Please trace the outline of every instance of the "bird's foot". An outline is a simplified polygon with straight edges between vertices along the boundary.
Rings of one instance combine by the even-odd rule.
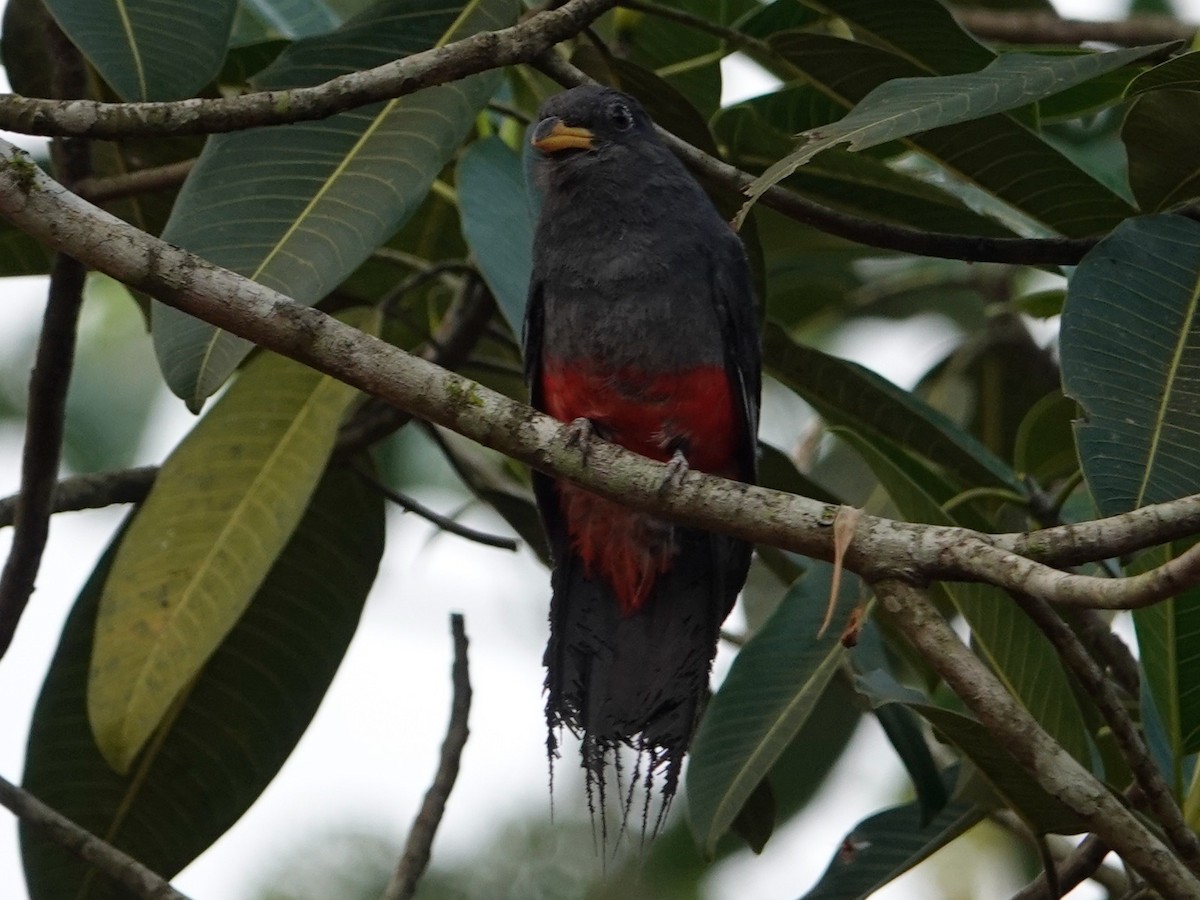
[[[592,421],[585,417],[579,417],[567,424],[568,435],[565,445],[569,448],[579,448],[583,465],[587,464],[592,440],[596,435],[596,428]]]
[[[668,489],[680,487],[689,470],[689,465],[686,458],[681,450],[676,449],[672,457],[667,464],[667,469],[659,488],[659,494],[667,493]]]

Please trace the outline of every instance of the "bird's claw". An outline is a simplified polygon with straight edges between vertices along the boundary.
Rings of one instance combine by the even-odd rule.
[[[583,465],[587,464],[592,440],[596,433],[595,425],[587,417],[578,417],[567,425],[568,433],[566,444],[567,448],[579,448]]]
[[[667,464],[667,469],[659,488],[659,494],[666,493],[669,488],[679,488],[689,470],[689,465],[681,450],[676,449],[672,457]]]

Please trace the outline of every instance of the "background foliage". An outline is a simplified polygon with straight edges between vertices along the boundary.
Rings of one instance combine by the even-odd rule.
[[[1200,492],[1200,289],[1200,226],[1192,217],[1200,186],[1193,161],[1200,132],[1200,55],[1177,43],[1102,50],[985,42],[964,29],[938,0],[672,0],[612,12],[565,50],[581,69],[638,97],[665,128],[760,178],[752,195],[778,183],[840,212],[932,235],[929,257],[870,247],[805,226],[760,204],[744,209],[743,233],[762,288],[767,384],[762,483],[916,522],[1007,532],[1081,520]],[[349,390],[228,335],[143,297],[134,297],[153,344],[162,381],[202,417],[96,569],[65,627],[30,728],[26,787],[169,878],[199,854],[255,801],[306,728],[349,642],[383,551],[383,502],[363,470],[398,488],[421,481],[421,464],[384,433],[347,449],[347,427],[373,411]],[[186,178],[103,204],[126,220],[300,300],[348,316],[407,350],[430,352],[453,325],[457,369],[522,400],[518,341],[536,200],[523,185],[524,130],[542,99],[560,88],[533,67],[500,69],[318,122],[195,139],[96,141],[91,163],[97,179],[188,162]],[[838,639],[850,611],[870,601],[857,579],[844,580],[832,631],[818,635],[832,576],[828,565],[764,549],[744,595],[745,644],[703,719],[686,776],[690,821],[675,820],[643,858],[599,872],[587,838],[565,826],[552,837],[577,870],[563,895],[697,897],[712,862],[746,842],[757,851],[811,799],[865,717],[877,718],[912,781],[912,800],[869,817],[836,853],[809,898],[865,896],[990,817],[1017,834],[1077,833],[1080,823],[1026,775],[882,619],[868,618],[853,648]],[[307,85],[519,20],[515,1],[326,0],[99,4],[78,0],[9,0],[4,19],[3,60],[15,92],[46,96],[50,16],[87,59],[95,99],[168,99]],[[1032,622],[996,588],[947,584],[935,598],[970,629],[973,647],[1055,740],[1108,784],[1123,790],[1131,778],[1096,705]],[[1187,602],[1194,590],[1133,617],[1141,664],[1117,686],[1194,828],[1200,824],[1194,754],[1200,749],[1200,621]],[[155,375],[133,365],[127,380],[101,393],[81,374],[73,389],[65,453],[76,472],[119,470],[143,431]],[[540,550],[526,471],[432,429],[424,452],[443,456],[463,492],[492,507],[521,538]],[[884,332],[909,319],[937,323],[936,359],[909,391],[827,351],[848,333]],[[1102,237],[1077,267],[969,263],[940,255],[938,237]],[[22,833],[26,876],[33,898],[119,896],[30,829]],[[473,871],[434,873],[422,888],[429,897],[480,895],[469,885],[516,853],[541,853],[553,835],[542,821],[497,842],[494,860]],[[722,108],[721,58],[741,51],[779,80],[768,93]],[[0,224],[0,277],[48,273],[51,256],[14,227]],[[355,889],[281,881],[273,897],[373,896],[369,876]],[[1179,547],[1109,562],[1110,573],[1144,571]],[[79,365],[123,327],[111,322],[83,338]],[[1050,10],[1048,2],[996,2],[975,4],[1003,11]],[[745,198],[712,184],[715,200],[732,215]],[[1070,623],[1092,636],[1110,625],[1095,615]],[[119,285],[94,283],[88,305],[104,292],[128,303]],[[1091,642],[1102,665],[1118,668],[1104,642]]]

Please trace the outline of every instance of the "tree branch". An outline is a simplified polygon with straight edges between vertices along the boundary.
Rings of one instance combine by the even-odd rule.
[[[404,510],[424,519],[442,530],[476,543],[516,552],[519,543],[514,539],[487,533],[464,525],[425,506],[416,500],[393,489],[358,465],[354,465],[356,473],[386,498]]]
[[[0,576],[0,659],[5,655],[34,588],[48,535],[64,435],[67,394],[74,362],[77,324],[87,271],[85,266],[60,248],[50,272],[48,297],[29,387],[25,440],[23,449],[20,493],[16,502],[12,546]],[[86,87],[86,68],[81,55],[56,25],[48,28],[47,36],[55,61],[53,78],[57,95],[67,97],[80,96]],[[56,170],[64,184],[73,185],[90,173],[90,147],[80,140],[57,140],[51,148]]]
[[[1200,841],[1185,821],[1182,813],[1151,754],[1143,737],[1111,683],[1072,630],[1044,600],[1015,592],[1012,597],[1048,639],[1069,670],[1074,674],[1109,726],[1119,751],[1130,767],[1136,783],[1150,810],[1157,818],[1174,850],[1192,871],[1200,874]]]
[[[106,177],[88,177],[77,183],[74,188],[78,194],[93,203],[98,203],[180,186],[195,165],[195,159],[187,159],[178,162]]]
[[[591,443],[586,461],[568,444],[566,426],[524,405],[343,324],[318,310],[299,306],[281,294],[155,238],[82,201],[40,171],[20,150],[0,145],[0,215],[52,247],[65,248],[103,272],[203,320],[337,378],[429,422],[441,425],[527,464],[630,507],[686,524],[828,560],[834,556],[831,527],[837,509],[807,498],[690,471],[673,491],[661,492],[665,466],[599,440]],[[1109,579],[1070,574],[1049,568],[1044,562],[1054,560],[1052,529],[1030,535],[987,536],[966,529],[903,523],[863,514],[844,564],[871,582],[888,577],[917,582],[932,579],[984,581],[1056,602],[1121,609],[1171,596],[1200,576],[1200,549],[1135,578]],[[1129,546],[1126,524],[1148,545],[1198,531],[1199,495],[1116,518],[1081,532],[1094,539],[1112,527],[1111,543]],[[1174,525],[1153,536],[1143,531],[1146,518]],[[1037,560],[1016,555],[1009,547],[1026,546]],[[1091,545],[1101,559],[1112,554],[1099,540]]]
[[[457,776],[462,752],[469,734],[468,721],[472,692],[469,677],[467,651],[468,644],[462,615],[457,613],[450,616],[454,643],[454,661],[452,669],[453,695],[450,721],[441,752],[439,767],[411,829],[400,861],[380,900],[407,900],[415,894],[417,885],[429,862],[431,847]]]
[[[144,865],[55,811],[19,787],[0,777],[0,804],[7,808],[23,821],[43,832],[49,838],[124,887],[140,900],[189,900],[186,896],[176,890],[165,880]]]
[[[1049,792],[1076,813],[1092,833],[1114,850],[1166,898],[1186,900],[1200,896],[1200,881],[1128,808],[1074,758],[1053,740],[954,632],[921,590],[902,582],[891,580],[874,584],[883,611],[1004,748]]]
[[[984,39],[1020,44],[1076,44],[1094,42],[1128,46],[1138,46],[1180,40],[1191,42],[1200,26],[1165,15],[1136,15],[1121,21],[1089,21],[1064,19],[1052,12],[1037,10],[995,10],[983,8],[954,8],[951,13],[965,29]]]
[[[126,138],[137,135],[208,134],[322,119],[349,109],[402,96],[488,70],[533,60],[553,45],[576,35],[615,4],[615,0],[568,0],[560,8],[542,11],[515,26],[491,32],[484,32],[374,68],[342,75],[316,86],[248,93],[233,97],[162,102],[111,103],[77,100],[65,102],[8,95],[0,97],[0,130],[51,136],[83,136],[97,138]]]
[[[1100,869],[1104,859],[1110,851],[1104,843],[1094,835],[1088,835],[1076,848],[1060,861],[1057,867],[1057,876],[1060,890],[1066,894],[1083,881],[1091,877]],[[1039,877],[1012,896],[1011,900],[1060,900],[1050,891],[1047,881],[1047,875],[1044,871]]]
[[[52,513],[100,508],[115,504],[136,503],[145,498],[158,472],[158,466],[147,466],[71,477],[59,481],[54,491]],[[0,527],[12,526],[20,494],[0,499]]]

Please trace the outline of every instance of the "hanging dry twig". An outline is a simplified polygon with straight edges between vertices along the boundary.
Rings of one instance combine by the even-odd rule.
[[[469,734],[468,719],[472,694],[469,677],[467,652],[468,644],[462,614],[452,614],[451,621],[454,644],[454,661],[452,669],[453,694],[450,721],[442,748],[438,769],[413,824],[401,858],[380,900],[406,900],[414,895],[417,885],[429,862],[431,847],[457,776],[462,752]]]

